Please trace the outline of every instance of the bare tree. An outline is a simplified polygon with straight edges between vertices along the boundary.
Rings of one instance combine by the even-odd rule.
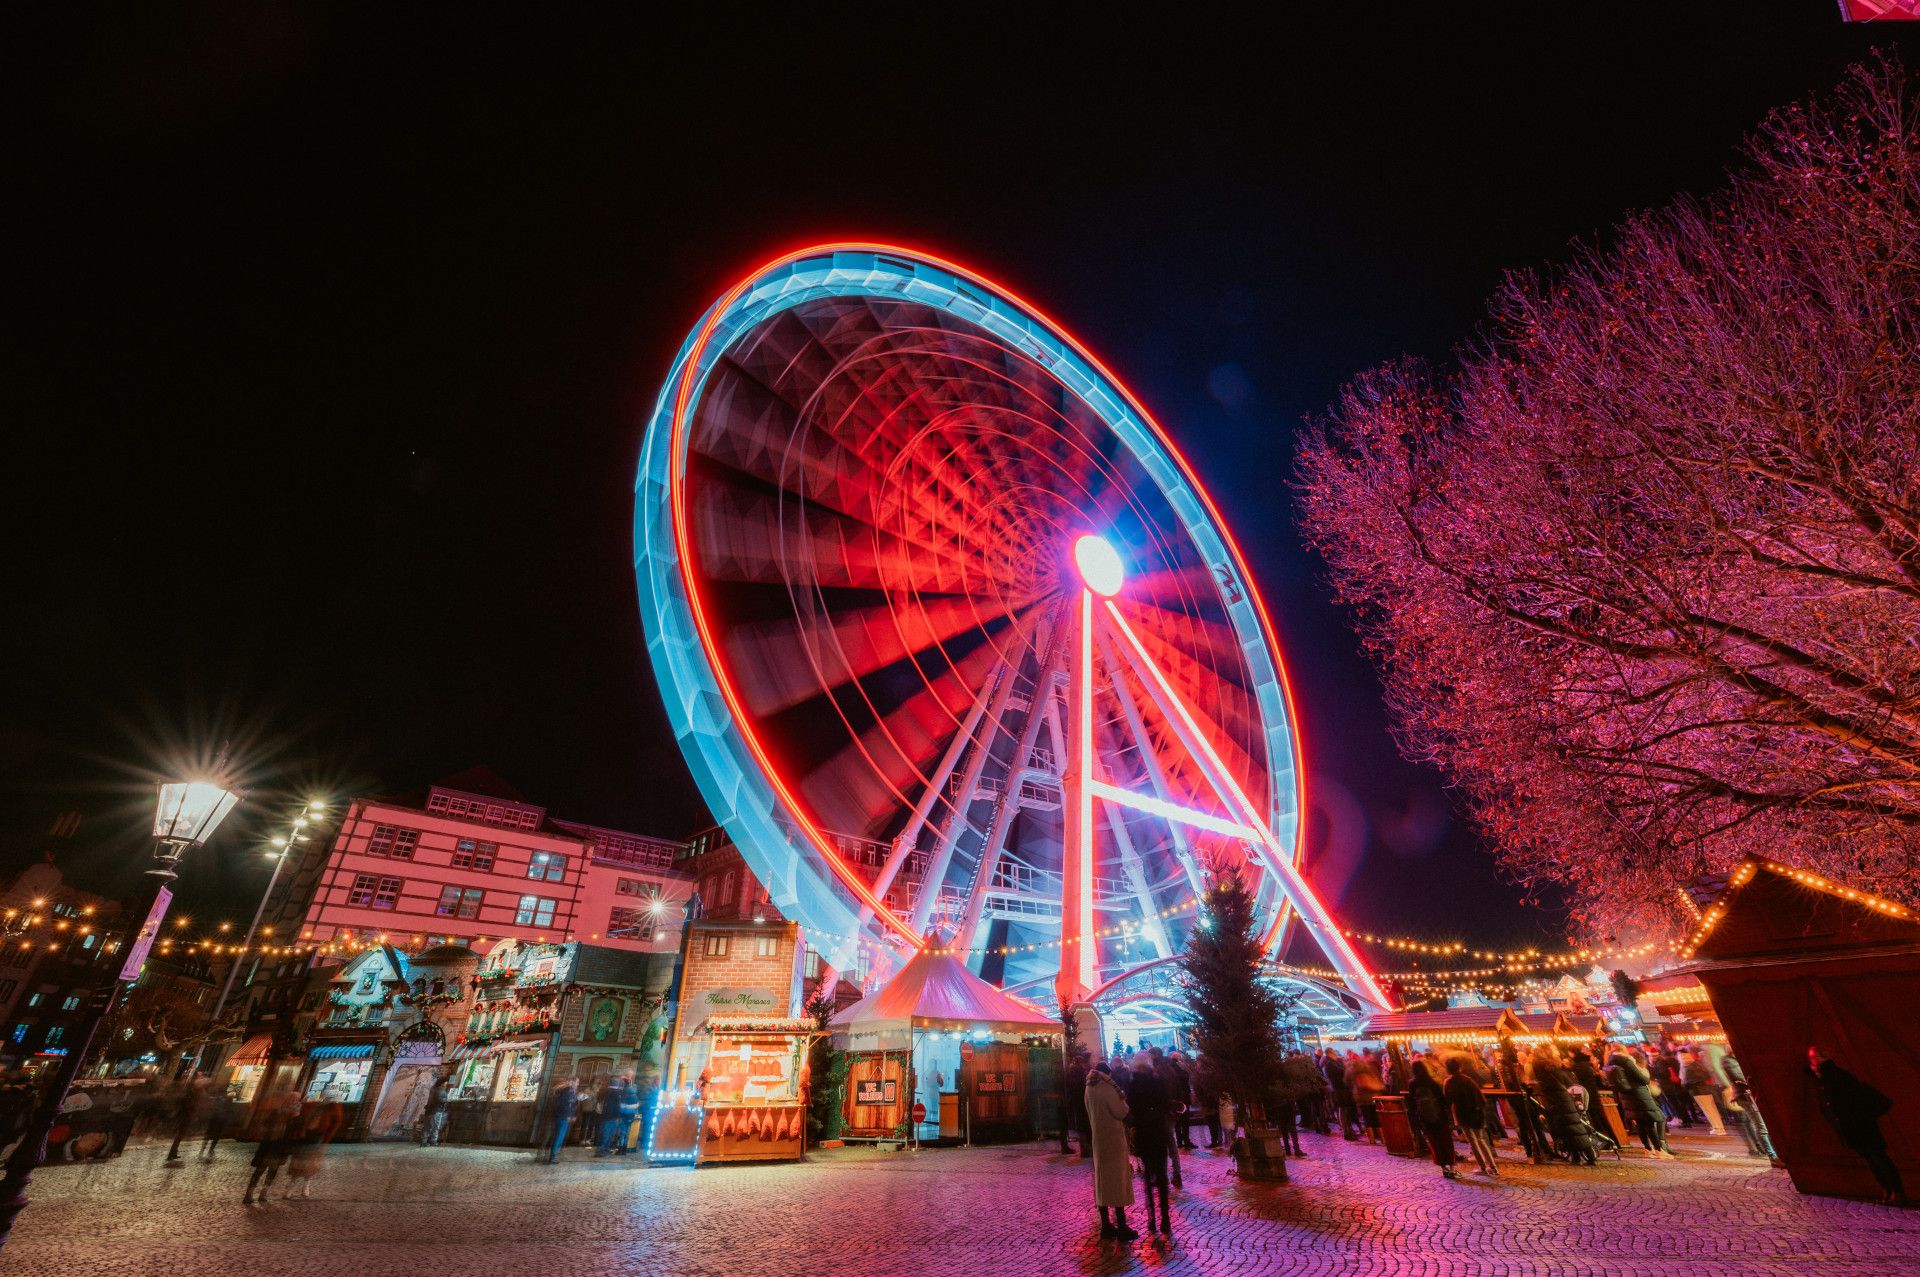
[[[1920,226],[1920,125],[1899,65],[1856,68],[1835,96],[1775,112],[1750,142],[1750,162],[1718,196],[1635,217],[1553,276],[1513,276],[1493,303],[1487,334],[1444,374],[1403,362],[1361,376],[1307,436],[1298,475],[1306,535],[1327,559],[1337,597],[1358,609],[1366,645],[1380,663],[1405,749],[1452,771],[1515,876],[1569,887],[1577,917],[1599,931],[1647,930],[1682,908],[1679,885],[1755,850],[1908,901],[1920,882]]]

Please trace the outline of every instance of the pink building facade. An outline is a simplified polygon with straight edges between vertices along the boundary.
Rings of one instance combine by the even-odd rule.
[[[376,798],[353,799],[330,840],[304,857],[290,904],[298,909],[299,938],[304,943],[384,941],[399,945],[465,943],[483,951],[494,942],[508,938],[539,943],[577,940],[642,951],[674,950],[693,878],[672,868],[677,843],[597,826],[550,819],[544,808],[496,793],[471,792],[449,783],[432,787],[421,807]]]

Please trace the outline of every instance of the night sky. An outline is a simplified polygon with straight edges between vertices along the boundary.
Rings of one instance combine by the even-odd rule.
[[[0,865],[56,852],[83,885],[130,889],[151,777],[228,739],[253,796],[230,828],[190,863],[183,894],[200,916],[244,916],[266,867],[245,852],[292,793],[397,792],[484,762],[559,815],[680,837],[708,822],[667,728],[643,649],[631,567],[631,487],[644,415],[680,339],[708,302],[758,259],[820,239],[889,238],[955,257],[1036,300],[1088,343],[1174,431],[1238,532],[1275,615],[1293,672],[1318,796],[1318,875],[1352,924],[1442,938],[1535,943],[1562,935],[1559,918],[1500,881],[1439,775],[1401,760],[1388,735],[1377,680],[1295,534],[1287,490],[1293,430],[1358,370],[1404,352],[1438,359],[1471,334],[1504,270],[1542,265],[1636,209],[1712,187],[1765,110],[1826,86],[1873,46],[1913,43],[1893,27],[1843,27],[1830,0],[1764,4],[1525,4],[1463,19],[1460,6],[1361,6],[1362,16],[1253,30],[1155,25],[1106,7],[1087,25],[1041,22],[1041,6],[972,9],[950,27],[915,26],[902,5],[864,21],[757,29],[747,7],[696,6],[699,25],[607,24],[551,7],[513,19],[462,5],[437,24],[409,8],[235,5],[12,32],[9,79],[24,96],[9,154],[10,339],[0,350],[7,441],[4,699],[0,701]],[[71,841],[42,836],[69,809],[85,818]]]

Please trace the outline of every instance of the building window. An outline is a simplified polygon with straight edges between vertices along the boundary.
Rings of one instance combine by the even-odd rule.
[[[516,925],[546,927],[552,924],[556,906],[556,901],[531,895],[525,895],[520,898],[515,920]]]
[[[28,1023],[22,1022],[15,1025],[11,1035],[12,1041],[17,1044],[22,1043],[28,1035],[30,1028]]]
[[[70,1011],[78,1009],[81,1003],[81,998],[77,995],[70,995],[63,1000],[62,1009]]]
[[[722,957],[728,954],[730,937],[722,933],[714,933],[706,936],[705,952],[708,957]]]
[[[528,868],[527,877],[531,879],[542,879],[548,881],[564,881],[568,859],[564,854],[550,852],[536,851],[531,854]]]
[[[756,936],[756,957],[769,957],[776,956],[778,951],[778,937],[769,935]]]
[[[821,973],[821,956],[817,951],[808,950],[805,955],[805,978],[810,979],[818,979]]]
[[[83,939],[82,946],[84,950],[91,950],[96,944],[98,937],[92,934],[88,934]]]
[[[735,872],[729,868],[722,880],[722,885],[716,901],[717,905],[723,908],[729,908],[738,903],[736,895],[737,881]]]
[[[625,878],[618,878],[616,884],[616,893],[621,895],[637,897],[645,894],[645,883],[641,880]]]
[[[18,981],[13,979],[0,981],[0,1002],[11,998],[17,989]]]
[[[45,999],[45,994],[41,992],[36,992],[28,996],[26,1002],[26,1006],[30,1008],[39,1006]]]
[[[348,905],[389,910],[394,908],[403,885],[403,879],[373,875],[357,875],[348,896]]]
[[[440,915],[472,919],[477,916],[484,894],[482,889],[449,886],[444,887],[435,912]]]
[[[615,907],[611,910],[608,926],[608,937],[650,942],[655,936],[657,919],[651,910]]]
[[[45,1045],[49,1047],[58,1045],[64,1037],[65,1026],[55,1025],[46,1030]]]
[[[382,824],[376,824],[367,847],[367,854],[411,861],[418,843],[419,831]]]
[[[482,871],[492,871],[498,848],[496,843],[469,839],[459,839],[452,857],[452,867]]]

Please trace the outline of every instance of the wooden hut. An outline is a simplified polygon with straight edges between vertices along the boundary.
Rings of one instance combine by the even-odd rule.
[[[1697,976],[1710,997],[1736,1059],[1750,1079],[1775,1147],[1800,1192],[1875,1197],[1879,1193],[1861,1159],[1842,1144],[1819,1112],[1806,1054],[1812,1045],[1895,1100],[1882,1123],[1892,1155],[1910,1184],[1920,1180],[1920,1070],[1920,926],[1911,909],[1809,872],[1756,857],[1742,863],[1707,910],[1686,948],[1686,972]]]

